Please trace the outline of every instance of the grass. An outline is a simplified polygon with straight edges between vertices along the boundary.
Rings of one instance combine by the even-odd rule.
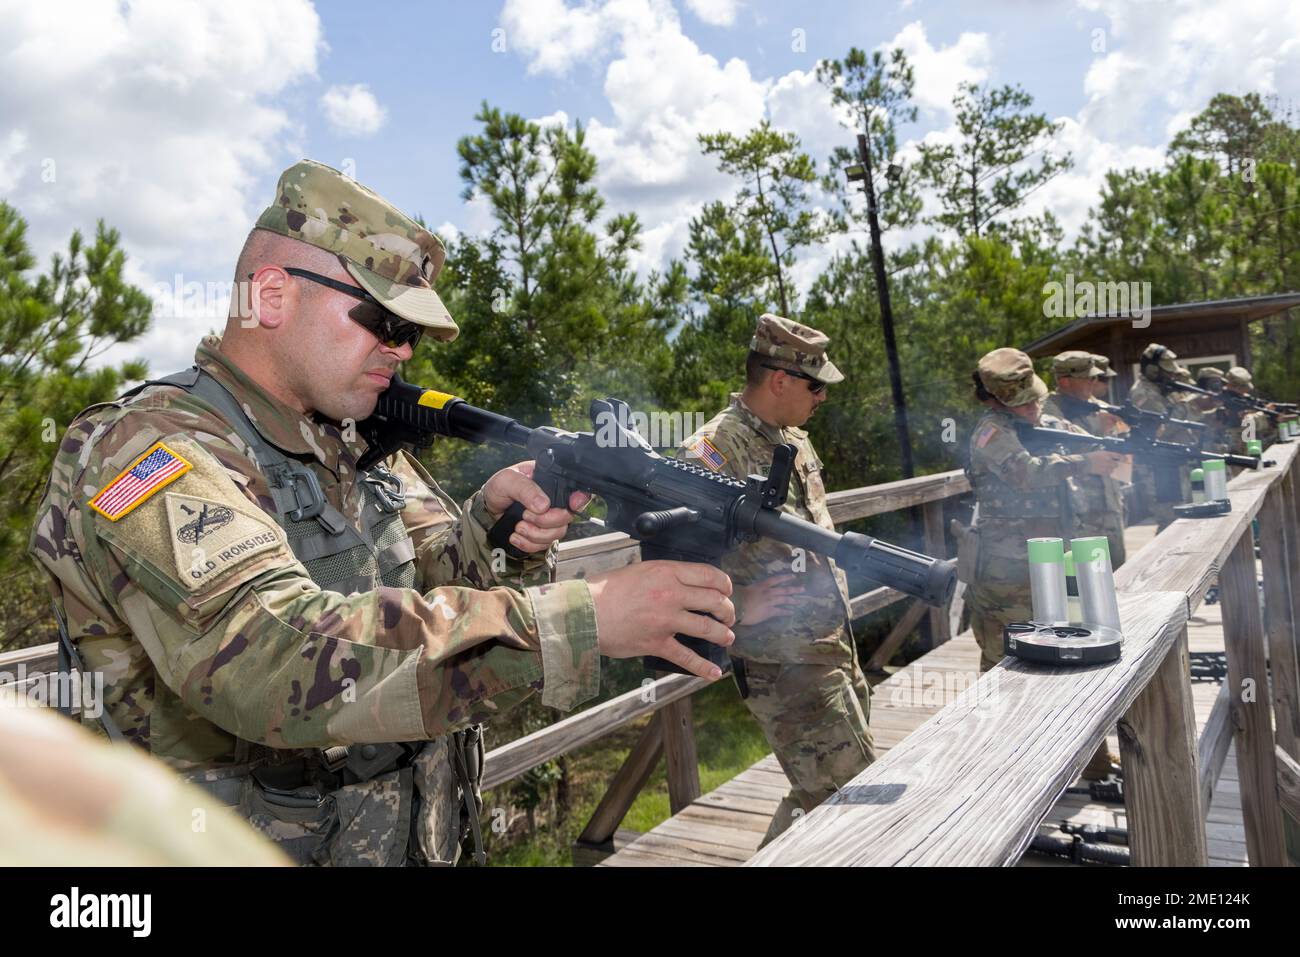
[[[541,823],[533,838],[509,840],[496,834],[485,834],[490,866],[571,866],[570,847],[596,807],[608,783],[629,752],[649,718],[623,728],[569,757],[570,795],[571,810],[565,821]],[[757,723],[750,716],[735,687],[733,680],[722,680],[691,696],[702,792],[707,792],[726,782],[771,752]],[[670,817],[666,775],[662,760],[624,819],[622,827],[640,831],[648,830]],[[484,797],[484,829],[490,829],[495,799],[505,799],[489,791]]]

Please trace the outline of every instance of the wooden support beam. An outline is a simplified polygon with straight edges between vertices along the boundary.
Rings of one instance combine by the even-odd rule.
[[[1265,613],[1264,618],[1276,729],[1276,743],[1289,754],[1300,758],[1300,673],[1297,668],[1297,647],[1292,588],[1291,547],[1300,530],[1295,525],[1290,493],[1292,486],[1291,475],[1285,475],[1274,485],[1266,497],[1259,514],[1260,558],[1263,575]]]
[[[1238,539],[1219,576],[1229,689],[1248,855],[1251,866],[1284,866],[1286,862],[1284,836],[1276,789],[1277,774],[1267,670],[1252,538],[1248,531]]]
[[[1197,731],[1190,686],[1186,626],[1158,669],[1118,725],[1124,780],[1131,858],[1133,866],[1207,866],[1206,835],[1197,764]]]
[[[590,847],[610,844],[623,819],[657,766],[663,752],[663,726],[660,714],[655,714],[651,718],[609,785],[583,831],[576,842]]]
[[[907,636],[911,634],[929,609],[923,601],[916,599],[873,653],[864,666],[866,671],[881,671],[896,652]]]
[[[1200,800],[1203,815],[1207,815],[1212,802],[1212,797],[1232,742],[1231,709],[1227,684],[1221,686],[1212,707],[1211,712],[1202,730],[1198,744],[1198,763]]]
[[[924,553],[940,559],[947,558],[943,500],[932,500],[922,505],[924,536]],[[947,607],[931,607],[929,611],[929,632],[931,649],[949,640],[953,636],[950,630]]]
[[[668,705],[659,713],[663,724],[663,746],[666,765],[671,813],[675,815],[701,796],[698,761],[693,725],[693,711],[691,699],[687,696]]]
[[[1300,764],[1278,746],[1274,751],[1278,774],[1276,784],[1280,808],[1295,821],[1300,822]]]

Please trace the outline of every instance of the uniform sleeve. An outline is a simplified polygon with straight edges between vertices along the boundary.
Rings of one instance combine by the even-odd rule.
[[[426,592],[385,587],[348,596],[319,589],[294,557],[278,524],[252,502],[217,459],[186,435],[172,435],[161,443],[188,467],[153,490],[126,513],[112,520],[81,497],[73,522],[92,577],[149,656],[163,682],[197,713],[241,738],[284,749],[433,737],[513,706],[545,684],[557,706],[570,706],[595,692],[598,670],[594,606],[583,581],[519,590],[442,586]],[[82,486],[91,490],[111,483],[122,463],[113,455]],[[550,667],[560,676],[552,687]]]
[[[477,588],[505,585],[516,588],[545,584],[554,580],[556,546],[522,560],[509,557],[503,549],[496,549],[488,542],[488,534],[494,521],[484,505],[481,491],[476,492],[459,509],[417,460],[402,452],[393,461],[393,471],[403,479],[408,502],[401,515],[416,548],[417,575],[425,588],[448,584],[461,584]]]
[[[973,466],[981,466],[998,474],[1001,479],[1011,486],[1025,491],[1048,488],[1065,479],[1085,472],[1086,459],[1081,455],[1065,455],[1053,453],[1032,456],[1023,446],[1013,431],[991,423],[986,423],[978,427],[972,441],[971,452]]]

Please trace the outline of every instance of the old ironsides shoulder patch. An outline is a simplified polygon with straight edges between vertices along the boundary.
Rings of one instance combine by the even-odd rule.
[[[165,495],[166,509],[177,573],[187,590],[195,591],[256,556],[277,547],[282,540],[279,528],[236,507],[193,496],[172,492]]]
[[[190,463],[159,441],[149,448],[90,500],[89,505],[94,511],[115,522],[130,512],[162,488],[174,481],[193,467]]]

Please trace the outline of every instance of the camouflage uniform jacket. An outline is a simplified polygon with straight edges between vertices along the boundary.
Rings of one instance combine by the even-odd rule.
[[[1006,411],[988,409],[977,423],[970,438],[968,475],[980,506],[976,529],[981,560],[989,557],[1027,563],[1025,539],[1037,537],[1070,537],[1072,530],[1063,526],[1068,510],[1078,510],[1085,502],[1076,478],[1087,474],[1085,456],[1054,454],[1032,455],[1022,444],[1015,428],[1017,418]],[[1042,427],[1078,432],[1083,431],[1068,421],[1044,414],[1039,422]]]
[[[391,467],[406,483],[407,503],[401,515],[415,547],[416,580],[423,590],[385,587],[349,595],[319,589],[295,557],[275,519],[266,480],[235,431],[204,401],[179,389],[154,385],[126,399],[91,407],[78,415],[64,435],[34,527],[29,550],[46,571],[87,669],[105,673],[106,711],[127,737],[181,770],[242,764],[256,743],[279,749],[430,739],[507,709],[542,687],[544,703],[565,709],[595,693],[599,677],[594,610],[588,586],[579,581],[520,588],[526,577],[549,574],[544,561],[505,567],[515,588],[497,587],[486,539],[488,517],[479,492],[466,503],[463,516],[414,459],[397,455]],[[236,396],[265,439],[311,468],[330,503],[356,525],[363,500],[356,465],[365,444],[334,424],[305,417],[264,392],[219,351],[220,339],[208,336],[197,349],[196,362]],[[186,465],[123,512],[105,498],[102,512],[90,502],[157,448]],[[209,528],[194,527],[195,515],[213,515]]]
[[[776,574],[803,571],[797,580],[804,590],[797,612],[774,617],[754,626],[737,625],[731,653],[743,659],[771,663],[821,663],[849,661],[852,647],[849,595],[846,576],[830,559],[811,553],[797,557],[789,546],[767,539],[744,545],[724,558],[721,566],[737,586],[749,585]],[[736,392],[728,406],[686,441],[679,453],[743,482],[749,474],[766,474],[777,445],[791,443],[797,451],[784,511],[833,531],[821,471],[822,465],[804,429],[777,427],[759,418]],[[744,607],[737,607],[738,619]]]
[[[1080,516],[1097,516],[1109,513],[1122,515],[1123,503],[1122,483],[1108,477],[1091,474],[1075,476],[1074,481],[1079,493],[1076,511]],[[1101,410],[1095,403],[1078,399],[1068,395],[1054,392],[1048,395],[1043,404],[1043,415],[1066,421],[1093,435],[1105,435],[1105,427],[1101,415]]]
[[[1174,418],[1196,421],[1201,417],[1193,407],[1176,392],[1165,393],[1154,383],[1144,378],[1140,378],[1131,389],[1129,399],[1137,408]],[[1203,437],[1188,429],[1162,425],[1157,436],[1160,440],[1196,445]]]

